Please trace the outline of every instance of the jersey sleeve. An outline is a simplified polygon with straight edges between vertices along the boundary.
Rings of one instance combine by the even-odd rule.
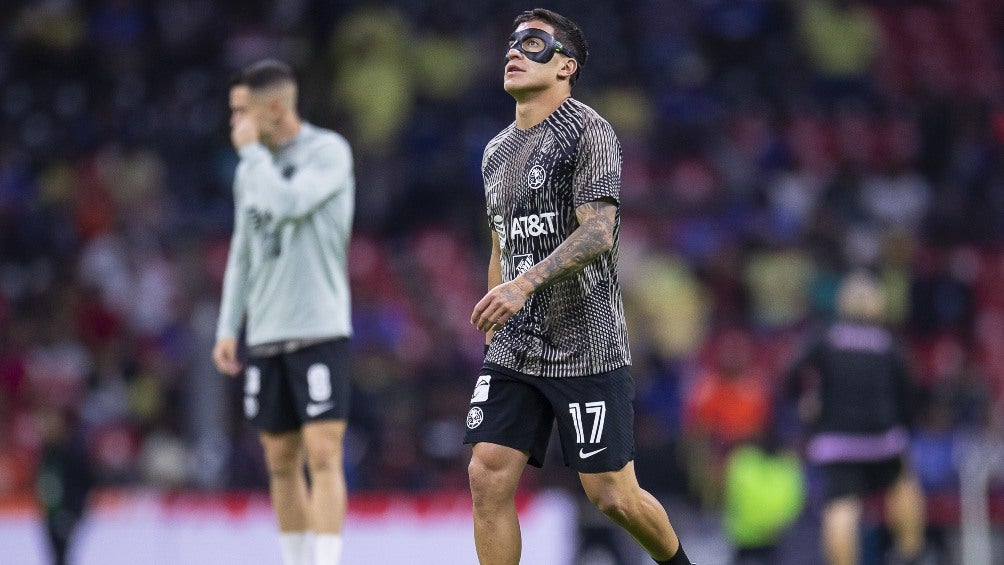
[[[603,119],[595,119],[586,124],[579,141],[577,159],[572,183],[574,207],[590,202],[603,199],[612,199],[616,204],[620,202],[622,156],[620,143],[611,125]]]
[[[811,367],[818,368],[824,344],[824,330],[818,328],[801,346],[793,359],[785,369],[781,379],[783,393],[789,398],[797,398],[803,391],[804,384],[802,379],[804,369]]]
[[[239,151],[242,163],[246,163],[248,180],[246,188],[248,199],[256,206],[269,211],[276,222],[280,223],[308,216],[331,198],[343,191],[352,188],[354,182],[351,150],[347,141],[340,136],[332,135],[322,141],[289,179],[285,178],[273,161],[269,152],[263,145],[256,143],[245,146]]]
[[[246,311],[247,295],[247,283],[250,263],[246,221],[241,211],[240,201],[241,197],[239,192],[235,190],[235,213],[234,224],[224,277],[220,309],[216,332],[216,339],[236,337],[238,333]]]

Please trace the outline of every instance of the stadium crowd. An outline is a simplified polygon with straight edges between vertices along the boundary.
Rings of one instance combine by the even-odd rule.
[[[0,328],[0,495],[30,490],[41,443],[36,413],[53,407],[73,412],[101,484],[216,489],[262,488],[265,483],[257,441],[240,416],[239,383],[216,374],[209,357],[233,211],[230,184],[237,157],[227,139],[226,87],[230,72],[264,55],[284,58],[300,72],[304,116],[344,133],[355,149],[359,209],[350,257],[353,283],[355,386],[346,457],[350,489],[466,489],[463,419],[482,351],[482,336],[467,321],[485,286],[487,237],[480,169],[483,145],[512,119],[512,103],[500,87],[503,48],[513,14],[530,6],[509,0],[367,1],[35,0],[0,5]],[[622,280],[632,333],[640,479],[649,489],[711,511],[722,506],[723,461],[735,445],[768,432],[797,447],[796,416],[775,401],[779,376],[806,329],[831,313],[837,281],[849,270],[863,266],[878,274],[891,307],[888,323],[900,331],[924,400],[911,451],[928,493],[956,493],[960,447],[1001,432],[1004,388],[1004,112],[1004,6],[991,0],[652,0],[554,1],[547,6],[577,19],[595,48],[575,95],[609,117],[624,146]],[[530,486],[563,482],[552,470],[528,475]]]

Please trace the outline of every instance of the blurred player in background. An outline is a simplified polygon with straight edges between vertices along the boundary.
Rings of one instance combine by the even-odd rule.
[[[505,56],[504,88],[516,101],[516,120],[487,144],[482,164],[492,242],[487,295],[476,304],[470,321],[487,336],[486,359],[471,400],[465,442],[473,444],[469,475],[474,507],[474,530],[478,558],[483,565],[517,564],[521,556],[521,539],[514,495],[526,463],[541,467],[552,427],[556,420],[566,463],[577,471],[588,499],[635,538],[659,564],[690,565],[661,503],[638,485],[634,470],[633,406],[634,386],[629,370],[630,354],[617,271],[621,161],[620,143],[608,122],[587,106],[571,97],[571,89],[587,59],[587,45],[580,28],[568,19],[548,10],[536,9],[517,16]]]
[[[269,476],[270,492],[281,532],[282,555],[286,565],[336,565],[340,560],[347,497],[343,466],[343,441],[349,407],[350,381],[349,338],[351,334],[347,253],[354,210],[354,176],[351,150],[343,136],[302,121],[297,112],[297,84],[290,68],[279,61],[265,60],[248,66],[235,78],[230,87],[231,140],[241,159],[234,180],[235,222],[227,264],[213,359],[220,372],[234,376],[244,369],[244,415],[259,428]],[[238,334],[245,318],[249,358],[245,368],[238,358]],[[304,458],[310,473],[309,491],[304,473]]]
[[[51,552],[53,565],[65,565],[71,562],[69,558],[72,541],[87,508],[88,497],[95,483],[95,479],[83,439],[74,425],[76,415],[67,409],[45,406],[38,411],[38,419],[43,443],[36,475],[36,496],[43,514]]]
[[[807,447],[807,459],[821,469],[825,484],[825,503],[822,522],[822,542],[827,561],[833,565],[852,565],[859,562],[859,532],[863,498],[872,493],[883,493],[885,498],[885,519],[894,540],[892,563],[919,563],[924,550],[925,504],[923,492],[905,457],[909,439],[907,427],[915,398],[911,381],[893,335],[882,323],[885,317],[885,301],[878,283],[868,273],[856,272],[846,277],[839,288],[837,299],[837,320],[812,339],[790,368],[786,387],[790,395],[800,399],[800,415],[812,424],[812,434]]]

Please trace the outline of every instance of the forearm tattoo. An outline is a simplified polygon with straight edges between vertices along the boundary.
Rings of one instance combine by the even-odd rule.
[[[525,273],[525,277],[533,286],[534,291],[550,285],[578,272],[612,246],[616,211],[616,204],[604,201],[597,201],[584,204],[575,209],[579,225],[553,252]]]

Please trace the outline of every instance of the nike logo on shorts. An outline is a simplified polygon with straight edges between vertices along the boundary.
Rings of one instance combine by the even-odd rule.
[[[581,459],[586,459],[590,457],[607,449],[607,447],[604,447],[597,450],[586,452],[580,447],[579,455]]]
[[[311,403],[307,404],[306,409],[306,414],[310,417],[315,417],[319,415],[332,409],[334,404],[331,402],[327,402],[325,403]]]

